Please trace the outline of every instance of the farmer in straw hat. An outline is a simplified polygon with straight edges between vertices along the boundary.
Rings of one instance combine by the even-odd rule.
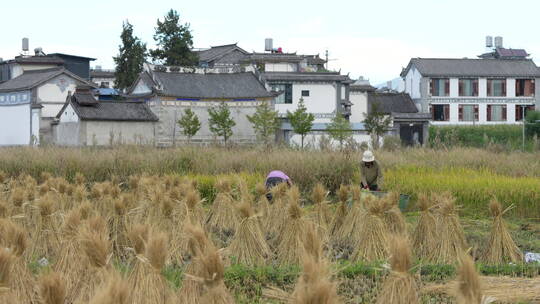
[[[291,186],[291,181],[289,177],[283,172],[278,170],[274,170],[269,173],[266,179],[265,184],[266,188],[268,192],[266,196],[267,196],[268,201],[272,202],[272,195],[270,192],[271,189],[281,183],[285,182],[289,186]]]
[[[378,191],[382,183],[382,179],[383,177],[381,168],[377,161],[376,161],[372,151],[367,150],[363,154],[362,161],[360,166],[361,176],[361,188],[373,191]]]

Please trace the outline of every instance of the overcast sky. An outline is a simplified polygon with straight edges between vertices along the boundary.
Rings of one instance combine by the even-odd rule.
[[[540,60],[539,18],[540,14],[540,1],[532,0],[507,1],[497,0],[426,0],[332,1],[274,0],[270,1],[218,0],[170,1],[166,0],[126,1],[103,0],[85,1],[66,0],[44,1],[25,1],[3,0],[0,5],[0,56],[5,60],[20,54],[22,37],[30,37],[30,50],[41,46],[45,53],[59,52],[98,58],[91,65],[100,65],[104,68],[114,68],[112,57],[117,54],[123,20],[127,19],[133,24],[135,33],[150,47],[154,47],[153,34],[156,21],[172,8],[180,13],[182,21],[190,23],[194,38],[194,46],[200,48],[236,42],[247,51],[264,51],[264,38],[274,38],[274,47],[281,47],[288,52],[323,55],[327,48],[330,53],[330,68],[347,73],[352,77],[364,76],[376,84],[398,77],[402,67],[406,66],[411,57],[474,57],[484,51],[485,35],[504,36],[504,47],[524,48],[536,59]]]

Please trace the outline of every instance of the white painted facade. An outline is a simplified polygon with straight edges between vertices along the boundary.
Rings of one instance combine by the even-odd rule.
[[[43,106],[42,113],[42,118],[50,118],[54,117],[58,114],[65,102],[69,91],[74,92],[77,85],[82,83],[81,82],[67,75],[63,74],[54,78],[39,86],[37,89],[36,101]]]
[[[516,106],[534,106],[540,103],[540,78],[535,78],[535,96],[526,97],[516,96],[516,78],[512,77],[506,78],[506,95],[501,97],[488,96],[487,91],[488,81],[488,77],[477,77],[478,81],[478,96],[459,96],[459,78],[455,77],[449,77],[449,96],[432,96],[429,90],[431,78],[422,76],[413,65],[404,77],[405,85],[405,92],[411,95],[413,100],[421,112],[426,113],[430,113],[432,105],[448,105],[449,109],[449,119],[445,121],[434,120],[430,122],[434,125],[476,125],[521,124],[521,121],[516,121]],[[478,120],[474,121],[464,121],[459,119],[459,109],[460,105],[478,105]],[[488,121],[487,117],[488,105],[502,105],[506,106],[506,120],[502,121]],[[474,79],[474,77],[464,77],[466,79]]]
[[[23,145],[29,145],[31,141],[31,109],[29,104],[20,104],[22,105],[0,106],[0,131],[0,146]]]
[[[59,119],[60,122],[62,123],[75,122],[79,122],[79,118],[78,116],[71,105],[72,104],[68,104],[64,110],[62,114]]]
[[[355,123],[363,122],[368,111],[368,93],[365,91],[350,91],[350,100],[352,104],[351,111],[350,122]]]
[[[298,65],[294,63],[266,63],[265,66],[265,72],[297,72],[298,70]]]

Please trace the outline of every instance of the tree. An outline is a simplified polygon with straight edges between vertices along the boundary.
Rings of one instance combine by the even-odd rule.
[[[391,117],[386,115],[386,114],[378,111],[378,104],[372,104],[372,108],[369,114],[365,115],[364,125],[368,133],[372,136],[373,144],[373,148],[377,149],[379,146],[380,137],[384,135],[389,129],[392,121]]]
[[[327,130],[331,138],[339,142],[341,151],[343,148],[343,142],[350,138],[352,134],[352,128],[350,123],[342,114],[338,113],[334,117],[329,125],[328,124]]]
[[[269,103],[264,102],[257,106],[256,112],[252,115],[247,115],[247,118],[253,126],[258,138],[263,141],[265,145],[268,145],[271,138],[279,127],[280,125],[280,121],[278,116],[278,112],[272,109]]]
[[[301,135],[301,144],[302,150],[304,147],[304,139],[307,133],[311,131],[315,117],[312,113],[308,113],[304,103],[303,98],[300,98],[298,106],[296,110],[292,113],[287,110],[287,117],[290,122],[293,129],[295,133]]]
[[[156,31],[153,37],[157,44],[157,48],[150,51],[150,53],[154,61],[162,63],[166,65],[187,66],[192,66],[197,65],[198,61],[197,55],[192,51],[193,45],[193,38],[190,30],[190,26],[188,23],[182,24],[180,22],[180,17],[177,11],[171,9],[164,18],[162,23],[158,18],[157,23]]]
[[[178,125],[182,128],[182,133],[188,138],[188,142],[191,142],[191,138],[200,130],[201,126],[201,124],[197,116],[192,110],[188,108],[189,109],[185,109],[184,113],[178,121]]]
[[[115,88],[123,90],[131,86],[143,69],[143,65],[147,55],[147,51],[146,44],[142,42],[139,38],[133,35],[133,26],[126,20],[123,24],[123,29],[121,35],[122,44],[119,47],[119,55],[113,58],[116,65],[115,74]]]
[[[209,119],[209,126],[210,130],[214,135],[223,137],[225,144],[226,144],[228,139],[233,135],[232,126],[233,128],[236,124],[230,116],[230,111],[227,105],[222,101],[219,106],[208,109]]]

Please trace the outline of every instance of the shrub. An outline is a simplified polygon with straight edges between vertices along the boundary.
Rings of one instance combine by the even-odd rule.
[[[522,126],[518,125],[481,125],[479,126],[431,126],[429,132],[429,143],[433,146],[443,145],[449,147],[453,146],[474,147],[484,147],[489,144],[501,144],[513,148],[517,148],[521,147]]]

